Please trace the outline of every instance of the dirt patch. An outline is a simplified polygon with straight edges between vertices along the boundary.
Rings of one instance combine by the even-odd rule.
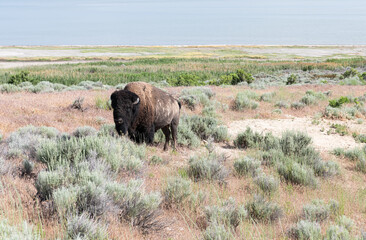
[[[271,132],[276,136],[281,136],[282,133],[288,130],[292,130],[304,132],[308,134],[312,138],[314,147],[321,151],[329,151],[338,148],[352,148],[360,146],[362,145],[356,142],[353,137],[349,135],[345,136],[341,136],[338,134],[329,134],[327,133],[332,123],[338,123],[343,125],[347,125],[351,132],[356,131],[354,132],[365,133],[366,131],[366,126],[363,124],[355,124],[350,121],[346,122],[339,121],[323,120],[317,125],[313,124],[311,118],[306,117],[304,118],[274,119],[249,119],[237,121],[234,121],[228,124],[228,133],[234,137],[239,133],[243,132],[248,127],[252,128],[252,130],[262,133]]]

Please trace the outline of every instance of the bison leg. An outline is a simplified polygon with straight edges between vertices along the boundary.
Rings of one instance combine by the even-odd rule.
[[[176,146],[177,136],[178,130],[179,118],[174,118],[172,122],[170,128],[171,126],[172,135],[173,145],[173,149],[176,150]]]
[[[145,139],[146,143],[150,144],[153,143],[154,139],[155,130],[155,126],[153,125],[148,129],[147,130],[145,135]]]
[[[165,136],[166,141],[165,142],[164,147],[164,151],[168,150],[168,147],[170,139],[170,132],[169,125],[168,125],[164,127],[163,126],[162,130]]]

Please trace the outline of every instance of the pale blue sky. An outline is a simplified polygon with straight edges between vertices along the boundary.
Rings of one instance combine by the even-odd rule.
[[[65,45],[88,44],[123,45],[159,45],[202,44],[366,44],[366,0],[257,0],[253,1],[241,0],[212,1],[208,0],[125,0],[121,1],[81,0],[48,1],[40,0],[0,0],[0,45]]]

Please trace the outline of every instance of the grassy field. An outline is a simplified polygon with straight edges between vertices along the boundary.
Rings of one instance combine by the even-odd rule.
[[[0,69],[0,235],[0,239],[328,239],[366,239],[366,125],[366,89],[364,76],[366,59],[360,57],[354,58],[294,59],[280,60],[273,58],[250,59],[235,56],[245,47],[217,47],[220,56],[181,57],[184,49],[171,48],[171,56],[155,57],[150,56],[83,63]],[[147,81],[159,86],[181,100],[183,104],[178,136],[178,150],[163,151],[163,135],[157,131],[154,145],[137,144],[116,135],[108,99],[114,90],[131,81]],[[88,52],[140,52],[159,53],[168,47],[93,47],[73,47],[78,50]],[[71,50],[63,47],[32,47],[38,50]],[[212,46],[206,53],[213,53]]]

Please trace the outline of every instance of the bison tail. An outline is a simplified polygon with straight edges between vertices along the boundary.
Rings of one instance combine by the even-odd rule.
[[[181,108],[181,102],[177,100],[179,107],[180,110]]]

